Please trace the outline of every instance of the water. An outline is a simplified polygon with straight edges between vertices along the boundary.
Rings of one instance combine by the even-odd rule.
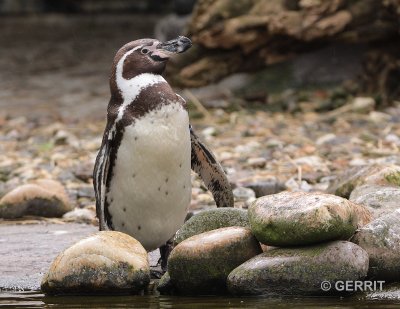
[[[296,308],[372,308],[383,309],[400,308],[400,301],[367,300],[354,297],[342,298],[338,297],[314,298],[278,298],[256,297],[217,297],[213,296],[207,297],[149,296],[64,296],[50,297],[38,292],[10,292],[6,291],[0,293],[0,307],[5,308],[112,308],[220,308],[283,308],[287,309]]]

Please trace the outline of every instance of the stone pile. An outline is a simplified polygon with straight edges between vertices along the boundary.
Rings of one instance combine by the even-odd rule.
[[[294,192],[286,191],[257,198],[250,206],[248,210],[232,208],[205,210],[191,217],[175,235],[173,248],[168,261],[168,272],[159,280],[158,291],[163,294],[200,295],[230,294],[235,295],[328,295],[345,293],[334,288],[337,282],[355,282],[365,280],[381,280],[387,282],[400,282],[400,209],[393,210],[397,195],[385,193],[398,190],[400,169],[396,166],[375,165],[361,168],[338,178],[329,190],[337,195],[317,192]],[[48,294],[71,293],[140,293],[146,289],[150,281],[150,271],[145,250],[135,239],[121,232],[101,232],[79,242],[62,253],[56,258],[42,282],[42,290]],[[379,205],[374,208],[374,203],[355,203],[345,197],[357,196],[354,200],[371,201],[371,189],[378,186],[383,198],[374,196]]]

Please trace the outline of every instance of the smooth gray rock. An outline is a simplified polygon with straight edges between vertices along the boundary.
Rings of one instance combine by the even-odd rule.
[[[376,219],[367,225],[360,229],[352,239],[352,241],[364,249],[369,255],[370,260],[369,277],[376,279],[381,279],[387,281],[400,281],[400,208],[391,213]]]
[[[249,259],[262,252],[261,248],[259,243],[248,228],[240,227],[228,227],[207,232],[193,236],[183,241],[174,248],[170,255],[168,262],[168,272],[173,286],[176,292],[180,294],[220,294],[226,292],[226,279],[228,275],[233,269]]]
[[[253,203],[249,209],[249,221],[253,233],[261,243],[268,245],[285,247],[286,246],[295,246],[311,244],[332,240],[343,239],[349,239],[355,232],[358,226],[361,226],[370,221],[369,213],[361,207],[343,198],[333,195],[316,193],[296,192],[289,192],[285,191],[280,193],[259,198]]]
[[[337,292],[333,289],[327,292],[321,290],[321,283],[328,280],[333,287],[336,281],[353,281],[362,279],[366,276],[368,269],[368,254],[360,247],[350,242],[344,241],[336,241],[318,245],[288,249],[289,248],[278,248],[269,250],[249,260],[236,268],[228,275],[228,291],[235,295],[324,295]]]
[[[177,244],[190,237],[199,234],[209,231],[225,227],[236,226],[249,227],[249,224],[247,210],[232,208],[218,208],[216,209],[206,210],[199,213],[191,217],[178,231],[173,241]]]
[[[365,206],[371,213],[374,218],[377,218],[388,213],[390,213],[400,207],[400,187],[389,186],[369,185],[362,185],[354,189],[351,194],[349,200],[361,205]]]

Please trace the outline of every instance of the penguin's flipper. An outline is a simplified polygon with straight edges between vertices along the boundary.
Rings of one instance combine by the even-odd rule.
[[[111,148],[109,142],[104,138],[102,146],[99,151],[95,164],[93,176],[93,182],[96,200],[96,214],[99,220],[99,224],[100,230],[108,230],[109,228],[105,217],[106,199],[106,183],[109,171],[110,150]]]
[[[229,182],[221,166],[217,161],[209,149],[198,139],[191,126],[190,125],[191,147],[191,167],[202,179],[207,187],[212,193],[215,201],[218,207],[234,207],[234,200],[232,190]]]

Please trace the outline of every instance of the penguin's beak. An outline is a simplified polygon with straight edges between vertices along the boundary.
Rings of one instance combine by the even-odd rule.
[[[192,43],[190,39],[186,37],[182,36],[179,36],[178,38],[165,42],[158,44],[155,50],[152,54],[151,56],[154,60],[163,61],[168,60],[172,55],[184,52],[189,49],[192,45]]]

